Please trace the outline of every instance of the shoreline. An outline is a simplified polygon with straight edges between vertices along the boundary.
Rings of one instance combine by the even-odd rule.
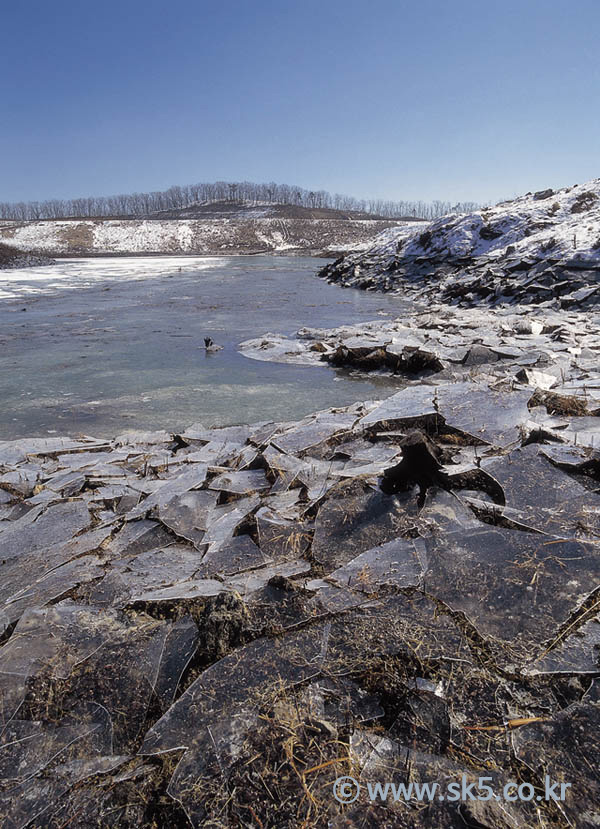
[[[78,759],[71,792],[62,783],[71,766],[42,759],[36,775],[27,777],[27,815],[69,813],[106,791],[135,798],[139,826],[152,814],[200,826],[225,814],[225,825],[243,818],[249,771],[270,782],[252,808],[266,826],[276,803],[302,804],[304,774],[315,786],[310,825],[340,827],[368,819],[374,807],[362,799],[344,812],[329,792],[348,762],[363,782],[402,774],[408,760],[416,780],[491,779],[499,792],[526,765],[534,791],[543,791],[544,776],[573,783],[560,807],[567,817],[597,809],[595,766],[600,709],[596,611],[600,585],[600,455],[600,385],[592,314],[539,312],[432,308],[397,320],[298,333],[296,358],[330,356],[379,372],[386,354],[408,378],[408,385],[387,399],[320,411],[294,422],[207,428],[197,423],[180,432],[127,432],[110,440],[45,438],[0,443],[0,685],[4,694],[3,717],[20,735],[32,719],[54,758],[75,740]],[[509,807],[515,825],[556,825],[554,803],[517,801]],[[436,805],[445,826],[483,817],[478,800]],[[17,786],[0,801],[0,816],[25,807]],[[508,803],[486,802],[488,825],[502,825]],[[280,776],[290,738],[297,775]],[[394,819],[394,805],[380,804],[377,821]],[[279,359],[291,342],[280,341]]]

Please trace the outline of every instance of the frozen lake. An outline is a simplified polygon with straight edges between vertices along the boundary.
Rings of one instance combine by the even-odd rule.
[[[269,331],[290,335],[303,326],[324,327],[400,315],[408,305],[399,298],[331,286],[314,276],[325,260],[293,257],[254,256],[201,258],[175,257],[61,260],[56,266],[0,272],[0,438],[83,433],[106,437],[134,428],[178,430],[198,420],[208,426],[267,420],[292,420],[321,408],[388,396],[399,386],[388,378],[363,379],[340,370],[272,364],[248,359],[237,353],[237,343]],[[221,352],[206,355],[202,348],[204,335],[225,346]]]

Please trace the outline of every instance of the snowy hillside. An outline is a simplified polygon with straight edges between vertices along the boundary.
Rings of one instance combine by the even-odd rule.
[[[370,241],[383,230],[398,225],[395,220],[306,218],[219,218],[215,219],[122,219],[113,220],[93,219],[47,220],[17,224],[13,222],[0,223],[0,240],[22,249],[34,249],[58,255],[89,255],[119,253],[215,254],[268,252],[283,253],[306,253],[337,252],[354,249],[356,245]]]
[[[415,291],[423,290],[441,292],[442,297],[470,301],[485,298],[502,301],[536,297],[535,301],[549,301],[579,288],[594,286],[600,275],[600,178],[556,191],[546,190],[465,215],[449,215],[427,224],[402,226],[385,230],[374,241],[324,269],[320,274],[331,280],[367,289]]]

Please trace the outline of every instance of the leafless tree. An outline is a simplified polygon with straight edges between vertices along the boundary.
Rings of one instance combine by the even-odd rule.
[[[52,199],[41,202],[18,203],[0,202],[0,219],[18,221],[69,218],[83,218],[127,216],[134,217],[145,216],[152,217],[197,205],[225,201],[255,204],[260,203],[288,204],[313,208],[332,208],[346,212],[359,211],[390,218],[407,217],[434,219],[452,212],[463,213],[479,209],[475,202],[452,203],[439,200],[428,203],[421,201],[361,200],[337,193],[332,195],[326,191],[307,190],[286,184],[218,181],[210,183],[200,183],[189,185],[175,185],[163,191],[96,197],[81,197],[69,200]]]

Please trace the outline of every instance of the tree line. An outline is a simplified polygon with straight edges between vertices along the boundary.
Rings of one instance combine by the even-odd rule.
[[[478,209],[479,205],[473,202],[452,203],[448,201],[435,200],[431,202],[417,201],[363,200],[344,195],[306,189],[285,184],[217,181],[213,183],[203,183],[171,187],[164,191],[81,198],[67,200],[57,199],[16,203],[0,202],[0,219],[21,221],[67,218],[140,217],[221,201],[238,202],[250,204],[286,204],[312,208],[331,208],[343,211],[359,211],[388,218],[396,218],[408,216],[430,220],[452,212],[464,213]]]

